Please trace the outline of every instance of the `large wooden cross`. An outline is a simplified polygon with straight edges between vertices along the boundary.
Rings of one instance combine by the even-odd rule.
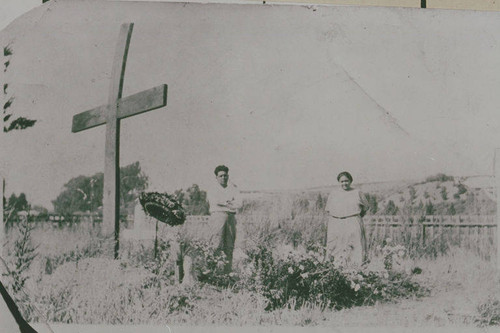
[[[78,114],[73,117],[72,132],[77,132],[104,124],[106,125],[105,160],[103,206],[103,230],[106,235],[114,231],[115,244],[114,249],[114,255],[117,259],[119,248],[119,240],[120,186],[119,149],[120,127],[120,119],[125,118],[165,106],[167,97],[167,85],[161,85],[124,98],[122,98],[122,92],[127,56],[134,23],[124,23],[121,27],[114,57],[111,75],[110,90],[107,104]]]

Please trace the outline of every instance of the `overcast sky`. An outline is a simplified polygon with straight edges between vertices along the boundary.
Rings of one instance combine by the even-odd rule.
[[[49,9],[36,9],[2,32],[0,41],[11,43],[14,53],[6,78],[15,99],[12,110],[39,120],[33,129],[7,135],[5,141],[7,193],[24,191],[32,201],[48,206],[71,177],[102,171],[104,158],[104,126],[74,134],[70,132],[72,115],[106,103],[115,41],[121,22],[131,21],[135,23],[125,77],[124,96],[164,83],[169,85],[168,106],[122,121],[121,166],[139,160],[150,178],[151,190],[170,191],[196,183],[206,188],[213,179],[213,168],[220,163],[229,165],[231,178],[242,189],[292,189],[334,184],[338,171],[350,170],[358,182],[421,178],[439,172],[460,175],[492,174],[493,152],[500,139],[499,101],[500,73],[498,13],[439,11],[381,8],[320,7],[316,10],[295,6],[234,6],[116,3],[98,4],[80,1],[54,3]]]

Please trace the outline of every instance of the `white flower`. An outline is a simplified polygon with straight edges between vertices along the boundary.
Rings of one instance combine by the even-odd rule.
[[[388,272],[386,271],[383,272],[383,277],[386,278],[390,277],[389,276]]]
[[[306,279],[308,277],[308,273],[304,273],[300,275],[303,279]]]
[[[303,265],[299,265],[299,269],[302,270],[304,270],[304,266]]]
[[[229,274],[230,278],[231,277],[235,276],[235,274],[236,273],[232,272],[230,273]]]
[[[293,274],[293,272],[294,272],[292,267],[289,267],[288,270],[289,274]]]
[[[359,274],[357,274],[356,278],[361,281],[363,280],[363,276]]]
[[[376,296],[379,292],[376,288],[373,292]]]
[[[358,284],[356,284],[354,288],[354,291],[358,291],[360,289],[360,285]]]

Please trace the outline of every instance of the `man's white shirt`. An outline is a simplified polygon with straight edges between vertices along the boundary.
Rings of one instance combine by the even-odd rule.
[[[210,207],[210,212],[223,212],[236,213],[237,209],[242,206],[242,202],[240,193],[236,185],[228,181],[226,188],[222,187],[218,182],[214,182],[216,183],[207,191],[207,197]],[[229,200],[232,204],[232,207],[220,206],[221,204],[225,206]]]

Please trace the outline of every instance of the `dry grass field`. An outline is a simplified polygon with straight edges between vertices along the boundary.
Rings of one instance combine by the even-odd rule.
[[[8,262],[13,272],[17,270],[19,274],[6,277],[11,289],[16,279],[24,281],[23,287],[13,293],[26,317],[35,323],[137,325],[254,326],[363,327],[484,327],[500,325],[500,301],[499,278],[494,268],[494,257],[480,257],[472,251],[450,245],[431,251],[415,248],[411,251],[404,237],[398,240],[380,239],[370,249],[371,263],[365,268],[354,271],[337,267],[323,260],[321,244],[325,234],[324,218],[320,209],[312,206],[297,208],[298,197],[280,196],[264,206],[257,203],[239,216],[237,248],[235,254],[234,273],[229,276],[217,272],[217,262],[223,260],[195,241],[207,224],[188,223],[180,229],[160,225],[158,256],[154,258],[154,240],[121,241],[121,257],[117,260],[110,259],[110,240],[102,237],[98,227],[88,223],[59,227],[44,223],[33,224],[23,248],[15,241],[22,238],[22,229],[10,228]],[[186,253],[196,253],[207,262],[194,264],[200,281],[192,285],[179,285],[175,278],[178,242],[186,243]],[[33,259],[25,252],[30,246],[35,248]]]

